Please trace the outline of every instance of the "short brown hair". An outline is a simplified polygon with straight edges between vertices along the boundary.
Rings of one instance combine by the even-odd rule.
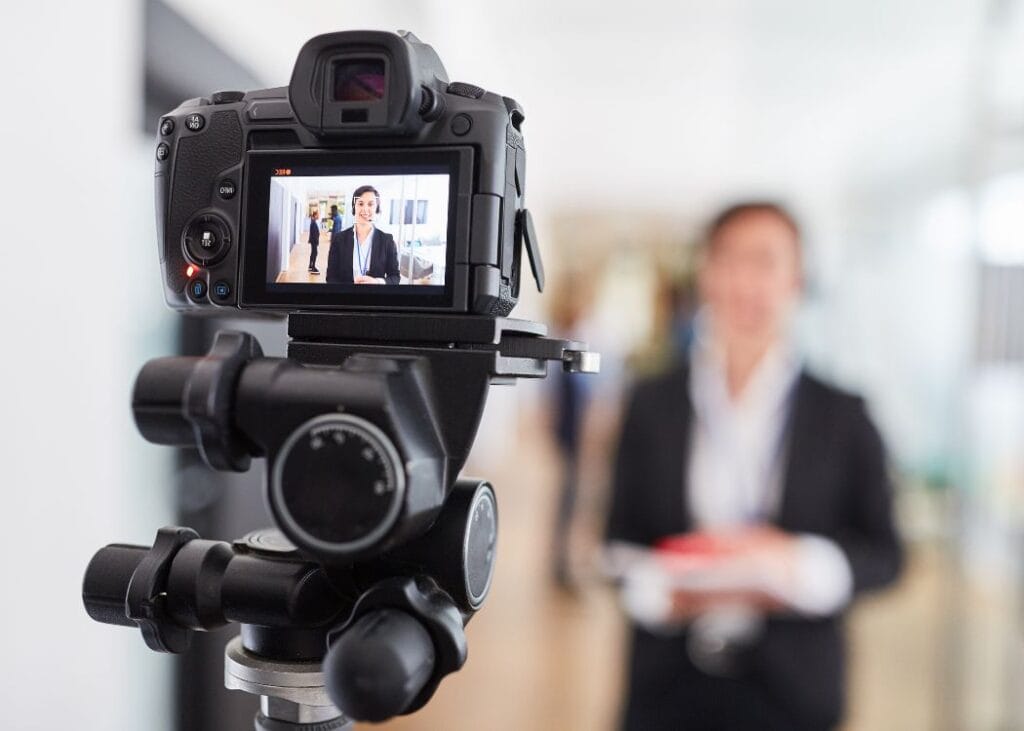
[[[784,206],[776,202],[759,200],[742,201],[729,206],[721,211],[713,218],[708,226],[705,236],[705,244],[709,249],[713,242],[726,226],[748,215],[755,214],[768,214],[774,216],[790,229],[799,245],[801,238],[800,227],[794,215]]]

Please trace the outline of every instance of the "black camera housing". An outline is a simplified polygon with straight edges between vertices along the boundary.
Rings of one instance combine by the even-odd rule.
[[[357,311],[397,310],[506,316],[518,301],[523,242],[540,288],[543,272],[528,212],[524,209],[525,149],[521,130],[524,114],[516,101],[465,83],[449,83],[447,73],[433,49],[408,32],[348,31],[317,36],[302,47],[289,86],[248,92],[220,92],[185,102],[160,119],[156,152],[156,201],[158,241],[166,302],[176,310],[224,314],[224,308],[285,313],[308,310]],[[275,284],[267,277],[269,178],[295,170],[311,175],[342,169],[347,174],[405,174],[437,170],[449,175],[446,279],[443,286],[396,285],[377,288],[320,284]],[[344,86],[344,78],[355,67],[384,78],[383,91],[368,99]]]

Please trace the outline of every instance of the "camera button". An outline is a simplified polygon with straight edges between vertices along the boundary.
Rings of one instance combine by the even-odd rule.
[[[175,126],[175,121],[171,118],[164,118],[160,123],[159,131],[161,136],[167,136],[173,133]]]
[[[447,93],[473,99],[480,99],[484,94],[486,90],[476,85],[464,82],[451,82],[446,89]]]
[[[156,156],[157,160],[161,162],[165,161],[169,157],[170,151],[169,146],[165,143],[161,142],[157,147],[156,152]]]
[[[244,100],[245,92],[241,91],[217,91],[212,94],[211,99],[212,103],[216,105],[234,103]]]
[[[234,197],[237,191],[236,183],[231,178],[223,178],[218,185],[218,194],[223,200],[228,200]]]
[[[206,298],[207,290],[207,285],[205,281],[199,277],[190,281],[187,286],[186,290],[190,298],[195,301],[200,301]]]
[[[212,294],[214,298],[220,301],[224,301],[230,298],[232,291],[231,285],[226,280],[219,280],[212,285]]]
[[[452,133],[458,136],[463,136],[469,133],[472,127],[472,120],[467,114],[458,114],[453,118],[450,126]]]
[[[183,242],[186,258],[191,262],[200,266],[208,266],[220,260],[231,246],[231,231],[220,217],[210,214],[197,217],[188,224],[184,233]]]
[[[185,120],[185,124],[186,128],[193,132],[197,132],[203,129],[205,125],[205,118],[200,114],[194,113],[187,116]]]

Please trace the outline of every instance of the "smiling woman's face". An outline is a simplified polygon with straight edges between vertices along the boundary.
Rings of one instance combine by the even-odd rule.
[[[795,232],[780,217],[769,212],[750,212],[725,225],[715,235],[701,271],[701,290],[704,302],[710,309],[716,331],[721,337],[760,341],[778,336],[784,328],[797,302],[801,287],[800,246]]]
[[[367,191],[361,195],[355,200],[354,211],[355,218],[357,223],[372,223],[377,210],[377,199],[373,192]]]

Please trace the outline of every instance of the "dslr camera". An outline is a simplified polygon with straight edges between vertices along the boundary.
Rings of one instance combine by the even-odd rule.
[[[525,150],[521,128],[525,115],[517,102],[468,83],[451,82],[436,52],[409,32],[346,31],[316,36],[301,49],[288,87],[245,92],[225,91],[187,101],[159,120],[156,154],[156,202],[159,251],[167,303],[179,311],[223,313],[224,308],[287,312],[297,311],[393,310],[507,316],[518,300],[523,246],[540,287],[544,275],[529,214],[524,208]],[[373,224],[372,241],[353,240],[354,223]]]

